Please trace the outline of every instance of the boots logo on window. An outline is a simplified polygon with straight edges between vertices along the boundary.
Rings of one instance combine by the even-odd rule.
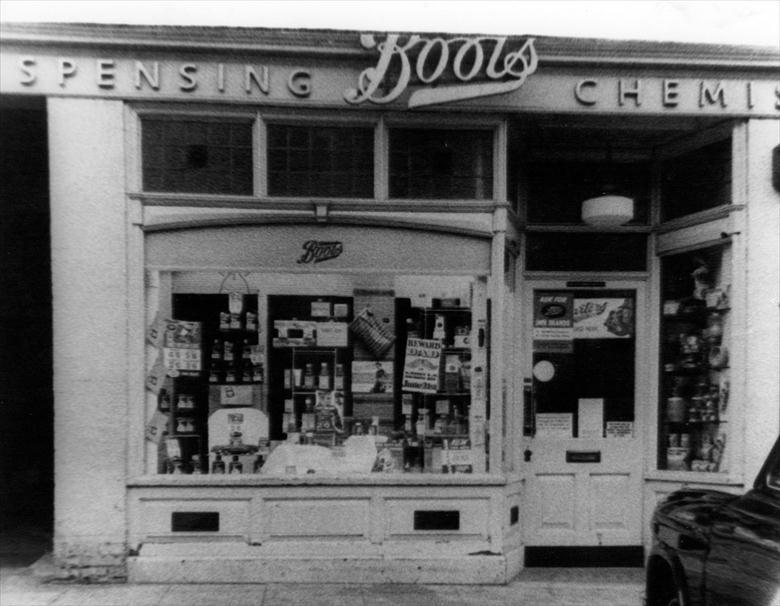
[[[508,38],[491,36],[442,38],[425,38],[413,34],[402,44],[400,34],[388,34],[383,42],[378,41],[373,34],[362,34],[360,41],[365,49],[376,49],[379,53],[377,64],[360,72],[356,88],[345,90],[344,97],[348,103],[357,104],[367,101],[377,104],[387,104],[399,98],[409,85],[420,85],[409,95],[408,106],[412,108],[507,93],[519,89],[528,77],[536,71],[538,60],[533,38],[529,38],[516,50],[503,52]]]
[[[303,244],[303,248],[304,252],[297,261],[298,264],[318,263],[338,257],[343,251],[343,244],[339,241],[323,241],[309,240]]]

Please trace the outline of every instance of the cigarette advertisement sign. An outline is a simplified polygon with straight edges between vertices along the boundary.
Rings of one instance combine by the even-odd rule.
[[[598,339],[631,338],[634,333],[634,302],[632,298],[612,298],[597,297],[589,298],[575,299],[573,307],[574,339]]]
[[[163,339],[163,362],[169,376],[177,376],[178,374],[195,375],[199,374],[201,369],[201,323],[175,320],[167,320],[165,327],[165,333]]]
[[[573,349],[573,294],[560,291],[534,291],[534,314],[533,337],[534,352],[548,352],[571,353]]]
[[[441,340],[410,338],[407,341],[402,383],[402,390],[409,392],[433,393],[438,392],[441,362],[442,346]]]

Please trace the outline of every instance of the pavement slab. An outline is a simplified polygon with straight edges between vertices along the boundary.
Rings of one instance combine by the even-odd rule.
[[[0,606],[326,606],[640,606],[645,575],[643,569],[608,569],[600,568],[578,569],[526,569],[507,586],[484,585],[360,584],[309,584],[289,583],[259,584],[117,584],[105,585],[47,582],[33,572],[33,567],[16,567],[0,568]]]

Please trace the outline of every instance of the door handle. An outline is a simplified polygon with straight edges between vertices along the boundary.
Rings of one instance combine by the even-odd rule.
[[[523,454],[524,456],[524,461],[526,462],[530,462],[533,453],[530,449],[526,449]]]

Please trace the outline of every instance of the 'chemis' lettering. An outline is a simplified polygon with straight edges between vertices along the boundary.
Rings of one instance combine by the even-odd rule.
[[[357,87],[346,91],[344,97],[347,102],[357,104],[367,101],[378,104],[385,104],[396,100],[406,89],[415,75],[417,82],[433,86],[449,71],[460,84],[422,88],[411,93],[408,104],[410,108],[506,93],[518,89],[537,68],[538,61],[533,38],[527,39],[518,50],[504,53],[506,37],[486,37],[425,38],[412,34],[405,43],[401,43],[399,34],[388,34],[383,42],[378,42],[373,34],[365,34],[361,36],[362,47],[369,49],[376,48],[380,54],[376,66],[365,69],[358,77]],[[472,82],[479,77],[488,81]]]

